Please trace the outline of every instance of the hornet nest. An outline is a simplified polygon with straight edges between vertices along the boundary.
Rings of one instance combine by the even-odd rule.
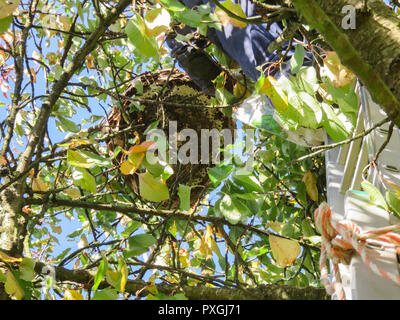
[[[113,108],[107,119],[107,125],[109,132],[118,132],[134,125],[135,129],[129,130],[108,141],[108,147],[112,152],[118,144],[123,150],[128,150],[134,145],[146,140],[145,130],[151,124],[155,125],[158,121],[157,129],[162,129],[168,142],[169,126],[170,121],[176,121],[178,133],[187,128],[193,129],[197,133],[198,141],[198,164],[189,163],[184,165],[178,160],[176,164],[166,163],[173,169],[173,173],[166,181],[170,196],[168,200],[161,202],[162,207],[175,208],[179,207],[179,198],[177,194],[179,183],[191,187],[190,198],[190,206],[194,205],[200,201],[209,182],[208,169],[216,165],[210,160],[208,164],[200,164],[201,145],[201,129],[216,129],[220,132],[224,129],[229,129],[234,138],[235,121],[230,117],[223,114],[219,108],[199,107],[198,105],[210,106],[212,97],[201,91],[191,80],[186,73],[173,69],[166,69],[155,72],[147,72],[140,75],[132,82],[122,95],[122,109],[118,107]],[[140,168],[135,174],[124,175],[124,179],[134,192],[138,195],[140,194],[138,179],[136,173],[143,172]],[[126,160],[127,156],[122,152],[114,159],[120,164]],[[187,141],[178,141],[178,150]],[[223,147],[223,140],[219,139],[219,147]],[[210,151],[212,141],[208,141]],[[129,98],[137,99],[135,102]]]

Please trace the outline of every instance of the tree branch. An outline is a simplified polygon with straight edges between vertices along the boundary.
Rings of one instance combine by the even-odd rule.
[[[310,287],[299,287],[272,285],[261,285],[254,288],[213,288],[205,286],[180,286],[172,284],[155,284],[158,292],[168,295],[183,291],[186,297],[191,300],[284,300],[326,300],[330,299],[324,288]],[[90,288],[93,284],[94,274],[87,271],[79,270],[70,270],[63,267],[55,267],[55,275],[57,281],[70,281],[84,285]],[[140,291],[140,296],[147,296],[150,292],[146,289],[142,290],[150,284],[141,280],[127,280],[125,291],[136,295],[136,292]],[[41,274],[47,265],[41,262],[36,262],[35,267],[36,273]],[[100,289],[110,286],[105,280],[99,286]]]

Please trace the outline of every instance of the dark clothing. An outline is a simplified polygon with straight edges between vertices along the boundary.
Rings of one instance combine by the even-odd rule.
[[[212,28],[208,28],[207,38],[232,59],[239,64],[245,75],[255,82],[261,73],[255,68],[269,62],[273,62],[279,60],[278,52],[269,53],[267,49],[270,43],[274,41],[282,32],[280,25],[274,21],[267,31],[267,24],[247,24],[245,28],[234,27],[230,24],[219,31]],[[184,43],[176,41],[173,37],[168,37],[167,42],[168,46],[172,49],[172,53],[177,59],[179,64],[188,74],[194,82],[204,90],[209,89],[213,86],[211,82],[221,71],[206,54]],[[241,6],[247,17],[255,16],[255,5],[248,0],[239,0]],[[208,0],[179,0],[190,8],[209,2]],[[288,64],[282,64],[282,70],[289,71]],[[186,34],[192,31],[189,27],[180,32]],[[287,60],[293,55],[294,49],[287,55]],[[215,10],[215,5],[210,3],[211,7]],[[279,78],[279,74],[274,76]],[[306,59],[311,60],[307,56]]]

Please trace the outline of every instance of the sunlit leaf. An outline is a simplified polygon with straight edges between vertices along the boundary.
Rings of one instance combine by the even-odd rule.
[[[106,273],[108,264],[107,265],[107,260],[104,258],[103,258],[99,266],[94,279],[94,283],[92,289],[95,292],[102,281]]]
[[[286,239],[280,237],[269,235],[269,240],[272,253],[274,257],[278,264],[282,267],[292,266],[299,255],[301,251],[300,245],[297,241]]]
[[[85,156],[78,151],[76,151],[69,149],[67,152],[67,160],[68,164],[78,167],[83,168],[90,168],[94,166],[95,164],[91,159]]]
[[[7,17],[13,14],[13,13],[17,8],[20,2],[21,1],[16,0],[8,1],[3,0],[1,1],[0,2],[0,19],[6,18]]]
[[[388,210],[388,207],[385,200],[383,196],[380,192],[373,184],[368,181],[362,181],[361,184],[362,189],[367,193],[372,203],[376,204],[374,205],[380,206],[386,210]]]
[[[147,151],[156,145],[156,142],[152,141],[145,141],[141,143],[142,144],[132,146],[128,151],[123,150],[124,153],[127,154],[138,153],[142,153]]]
[[[154,178],[149,172],[142,174],[138,174],[139,178],[139,182],[140,196],[149,201],[158,202],[163,201],[169,199],[169,191],[167,185],[158,178]]]
[[[230,16],[227,12],[218,7],[215,8],[214,14],[218,17],[221,22],[223,26],[227,26],[231,24],[235,27],[244,28],[247,24],[244,22],[239,20],[234,17]],[[229,0],[228,1],[220,2],[221,5],[231,12],[235,14],[235,15],[246,19],[247,17],[242,8],[240,4],[236,4]]]
[[[400,219],[400,198],[398,194],[393,191],[389,190],[387,190],[385,195],[386,201],[388,206],[393,212],[396,217]]]
[[[149,37],[146,33],[147,27],[144,20],[137,13],[128,23],[126,27],[125,31],[131,44],[134,46],[139,55],[148,58],[152,57],[157,58],[159,53],[158,50],[158,45],[156,39],[153,37]]]
[[[45,192],[48,191],[49,187],[49,185],[48,183],[44,181],[39,178],[34,178],[32,182],[32,190],[35,191]]]
[[[67,195],[73,199],[77,199],[81,197],[81,194],[79,190],[75,188],[67,188],[69,189],[65,189],[64,191]]]
[[[262,92],[268,96],[271,100],[273,104],[277,111],[283,113],[287,110],[288,106],[288,99],[286,95],[277,83],[276,79],[275,79],[271,76],[269,76],[265,78],[263,84],[261,88],[261,92]]]
[[[64,298],[61,300],[84,300],[83,296],[82,295],[79,291],[70,289],[66,289],[64,293]]]
[[[89,192],[96,193],[96,183],[95,179],[89,172],[82,168],[76,167],[70,167],[74,169],[72,169],[72,179],[74,180],[74,184]]]
[[[304,61],[304,57],[306,53],[306,51],[302,45],[297,45],[295,49],[295,51],[291,59],[290,60],[291,71],[296,74],[297,73],[300,71],[301,66],[302,66]]]
[[[135,173],[140,166],[144,158],[145,154],[143,153],[134,153],[129,155],[128,159],[121,164],[120,169],[121,173],[125,175],[131,175]]]
[[[335,87],[341,87],[346,85],[354,81],[356,77],[354,73],[352,73],[349,69],[342,65],[338,56],[336,52],[328,51],[325,58],[323,60],[325,68],[326,66],[327,75],[330,80]]]
[[[236,205],[230,195],[226,194],[225,194],[223,198],[219,200],[216,204],[216,206],[218,205],[217,209],[219,209],[222,214],[229,222],[233,224],[237,224],[240,220],[242,216],[242,212],[240,210]]]
[[[118,268],[120,272],[121,276],[120,285],[120,292],[123,293],[125,292],[125,288],[127,283],[128,277],[129,272],[128,267],[125,262],[124,259],[120,258],[118,264],[119,262],[119,266]]]

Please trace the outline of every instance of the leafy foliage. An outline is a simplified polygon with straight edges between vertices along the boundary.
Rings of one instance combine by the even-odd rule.
[[[239,74],[239,70],[215,47],[206,48],[225,69],[215,81],[216,93],[211,105],[225,105],[224,114],[235,114],[234,107],[248,98],[247,91],[270,98],[275,108],[275,117],[257,107],[236,117],[244,129],[253,129],[244,133],[242,138],[224,148],[226,160],[208,169],[210,183],[204,186],[204,195],[197,204],[191,204],[192,185],[176,185],[180,205],[172,211],[168,204],[171,192],[165,183],[173,175],[167,160],[151,164],[144,155],[156,141],[141,141],[133,124],[130,130],[137,137],[129,140],[131,148],[125,151],[120,143],[126,132],[117,128],[106,128],[105,119],[112,107],[123,109],[124,90],[141,72],[172,68],[176,65],[163,44],[171,23],[188,25],[196,29],[196,33],[183,36],[181,40],[189,41],[200,35],[206,36],[208,27],[218,29],[229,24],[241,27],[246,25],[220,9],[213,13],[209,4],[189,10],[177,0],[160,0],[156,6],[146,2],[133,9],[127,0],[117,16],[112,13],[123,1],[39,1],[21,2],[18,11],[8,10],[15,16],[0,17],[1,45],[0,50],[1,78],[4,100],[0,106],[8,114],[2,117],[2,143],[0,153],[0,168],[9,168],[8,174],[1,175],[1,193],[17,181],[22,201],[12,205],[24,217],[26,232],[20,252],[0,247],[0,281],[9,295],[16,299],[52,299],[83,300],[129,299],[139,294],[148,299],[186,299],[184,292],[175,292],[181,285],[219,287],[254,287],[264,284],[277,284],[304,287],[321,285],[318,265],[320,240],[313,223],[313,211],[325,197],[324,160],[321,155],[293,161],[309,154],[309,149],[286,140],[287,132],[295,132],[301,128],[313,130],[323,127],[335,142],[345,140],[352,131],[358,106],[352,75],[329,50],[299,42],[290,61],[291,73],[276,80],[270,72],[251,85],[241,77],[232,93],[225,88],[227,76]],[[130,107],[120,112],[126,123],[130,123],[130,114],[145,110],[143,84],[136,81]],[[303,65],[307,50],[319,55],[324,54],[330,59],[319,69]],[[86,272],[85,281],[73,278],[63,283],[44,267],[66,276],[66,268]],[[386,195],[387,207],[400,215],[399,194],[392,192]],[[244,11],[230,0],[221,5],[245,20]],[[164,88],[153,85],[151,90],[158,95],[152,102],[162,101]],[[373,201],[385,203],[384,198],[366,186]],[[157,291],[160,284],[171,285],[170,295]],[[147,130],[162,127],[161,119],[147,124]],[[137,184],[130,184],[127,177],[138,180]],[[44,264],[43,270],[38,270],[38,263]],[[3,209],[11,206],[1,203]]]

